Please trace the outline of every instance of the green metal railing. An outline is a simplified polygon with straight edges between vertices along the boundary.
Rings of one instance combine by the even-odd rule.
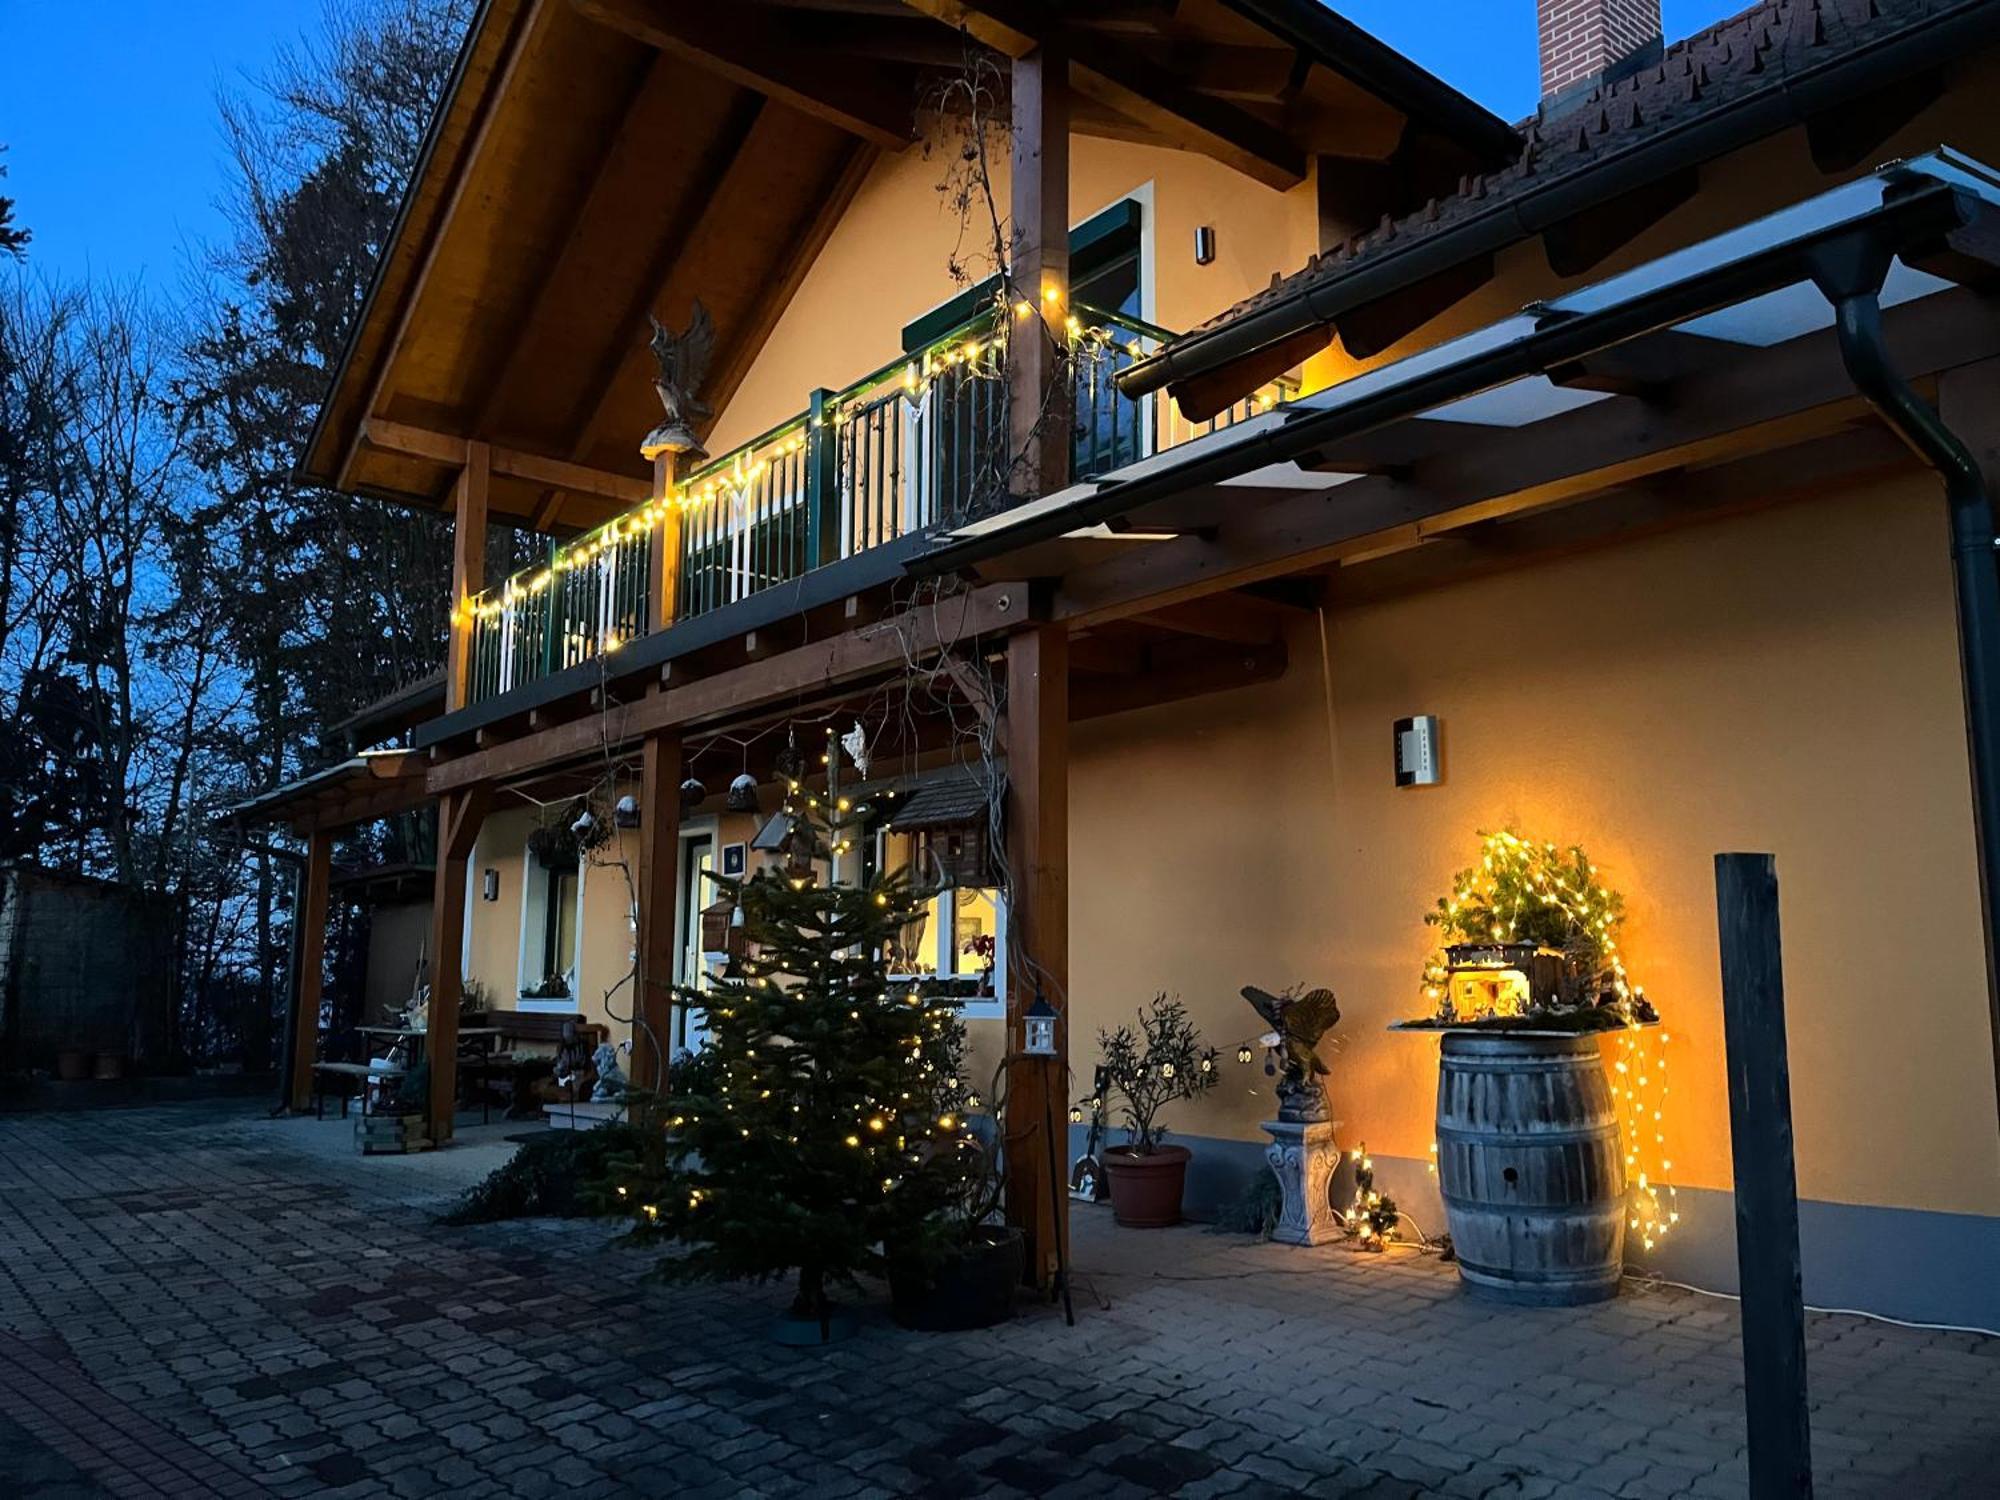
[[[673,618],[697,616],[909,534],[997,509],[1009,501],[1005,346],[990,312],[839,391],[815,391],[808,410],[687,475],[671,496],[659,497],[573,542],[551,548],[543,564],[519,572],[471,601],[471,698],[477,702],[617,649],[647,631],[654,550],[671,515],[680,521]],[[1296,393],[1289,382],[1277,382],[1207,422],[1192,424],[1179,417],[1164,392],[1134,402],[1117,392],[1115,375],[1171,338],[1165,330],[1121,315],[1080,306],[1069,321],[1074,389],[1072,473],[1091,478],[1244,418]]]

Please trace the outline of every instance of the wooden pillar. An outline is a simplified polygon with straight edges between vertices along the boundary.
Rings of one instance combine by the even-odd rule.
[[[328,915],[333,834],[330,830],[316,829],[310,834],[300,908],[294,915],[301,935],[296,950],[299,968],[294,987],[294,1020],[289,1075],[288,1103],[293,1112],[304,1112],[311,1096],[322,1000],[325,941]]]
[[[1067,887],[1068,639],[1061,626],[1037,625],[1009,638],[1005,739],[1008,779],[1005,856],[1009,882],[1007,993],[1007,1220],[1028,1233],[1030,1275],[1037,1285],[1048,1285],[1056,1268],[1058,1245],[1067,1263],[1069,1230],[1068,1163],[1068,891]],[[1023,1017],[1039,995],[1059,1012],[1055,1061],[1023,1057]],[[1048,1141],[1053,1136],[1059,1182],[1050,1183]]]
[[[648,595],[648,633],[655,633],[671,626],[677,615],[678,576],[681,556],[681,532],[683,511],[678,502],[676,485],[683,465],[681,455],[665,453],[654,459],[654,493],[664,506],[664,512],[653,533],[649,564]]]
[[[471,599],[483,590],[491,451],[485,442],[467,442],[467,458],[454,487],[454,538],[452,600],[446,683],[448,711],[464,707],[469,700],[474,622],[469,609]]]
[[[1069,212],[1069,107],[1066,57],[1057,45],[1046,43],[1012,62],[1012,174],[1011,178],[1012,272],[1015,299],[1008,345],[1010,490],[1027,498],[1055,492],[1069,484],[1074,401],[1066,377],[1066,321],[1070,315],[1068,236]]]
[[[430,990],[425,1055],[430,1064],[428,1123],[432,1140],[441,1145],[451,1139],[455,1107],[459,1009],[462,993],[462,963],[467,897],[467,864],[491,798],[491,788],[483,784],[440,796],[430,952]]]
[[[680,805],[678,788],[682,778],[682,745],[677,733],[648,734],[643,743],[640,790],[640,851],[638,881],[639,924],[632,1078],[639,1087],[664,1092],[667,1063],[673,1051],[672,1030],[676,916],[681,895],[678,890]]]
[[[1749,1494],[1759,1500],[1812,1495],[1801,1260],[1775,860],[1770,854],[1726,853],[1715,856],[1726,1062],[1729,1092],[1747,1425]]]

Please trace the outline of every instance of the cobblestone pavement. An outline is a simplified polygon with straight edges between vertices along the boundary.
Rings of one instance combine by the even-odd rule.
[[[1085,1285],[1075,1329],[1041,1306],[992,1333],[908,1335],[872,1311],[858,1337],[827,1350],[786,1350],[765,1337],[775,1288],[667,1288],[641,1283],[647,1261],[587,1223],[442,1229],[431,1214],[505,1155],[504,1145],[465,1143],[433,1157],[359,1159],[337,1122],[265,1121],[253,1106],[207,1103],[0,1119],[0,1495],[31,1500],[108,1495],[1005,1495],[1726,1496],[1743,1494],[1741,1392],[1732,1303],[1635,1286],[1614,1303],[1579,1311],[1496,1309],[1461,1297],[1449,1267],[1408,1250],[1380,1256],[1257,1245],[1200,1231],[1117,1232],[1098,1209],[1078,1213],[1077,1252]],[[2000,1340],[1815,1316],[1808,1334],[1821,1495],[1993,1495],[2000,1450]]]

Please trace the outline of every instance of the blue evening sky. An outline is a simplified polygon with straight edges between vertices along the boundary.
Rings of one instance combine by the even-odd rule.
[[[106,274],[170,293],[202,245],[226,239],[228,228],[217,206],[227,180],[227,161],[214,103],[218,88],[237,88],[267,67],[276,48],[316,27],[322,0],[0,0],[0,144],[6,144],[7,192],[18,199],[16,218],[34,232],[30,263],[59,276]],[[1533,0],[1330,0],[1335,8],[1510,121],[1531,111],[1537,95]],[[1749,0],[1665,0],[1665,33],[1672,40],[1740,10]]]

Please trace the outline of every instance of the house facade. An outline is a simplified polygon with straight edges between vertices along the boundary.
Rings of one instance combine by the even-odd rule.
[[[1664,1023],[1605,1043],[1608,1061],[1647,1077],[1624,1129],[1673,1218],[1626,1245],[1633,1267],[1720,1289],[1734,1285],[1731,1141],[1712,857],[1736,849],[1775,854],[1781,887],[1793,1113],[1808,1301],[1960,1323],[2000,1318],[2000,1126],[1982,748],[1978,519],[1858,381],[1840,320],[1874,298],[1896,370],[1982,465],[2000,448],[2000,339],[1980,235],[1999,151],[2000,7],[1989,0],[1771,0],[1694,39],[1662,39],[1656,7],[1579,3],[1582,31],[1545,35],[1544,107],[1518,128],[1501,123],[1309,0],[1190,0],[1156,9],[987,3],[708,7],[583,0],[496,0],[484,7],[303,469],[315,481],[458,515],[459,597],[447,682],[407,753],[284,809],[319,856],[343,821],[435,800],[440,852],[429,938],[436,994],[475,979],[494,1005],[582,1015],[633,1041],[635,1077],[699,1038],[699,1013],[671,1003],[716,952],[705,871],[758,868],[786,781],[835,773],[883,809],[831,878],[902,863],[951,880],[901,959],[965,995],[978,1068],[999,1066],[1038,992],[1062,1010],[1069,1071],[1056,1108],[1090,1093],[1097,1035],[1159,992],[1181,997],[1218,1053],[1223,1083],[1167,1120],[1194,1155],[1190,1204],[1213,1207],[1261,1170],[1273,1101],[1241,986],[1329,985],[1344,1013],[1324,1053],[1339,1131],[1427,1230],[1442,1224],[1430,1159],[1439,1045],[1389,1025],[1425,1011],[1430,911],[1494,829],[1584,848],[1627,903],[1622,952]],[[1435,782],[1398,784],[1398,723],[1427,715],[1440,732]],[[696,449],[641,453],[693,363]],[[1012,1207],[1051,1254],[1063,1213],[1022,1162]],[[483,555],[489,521],[544,535],[549,550],[512,575]],[[1009,1097],[1044,1110],[1025,1071]]]

